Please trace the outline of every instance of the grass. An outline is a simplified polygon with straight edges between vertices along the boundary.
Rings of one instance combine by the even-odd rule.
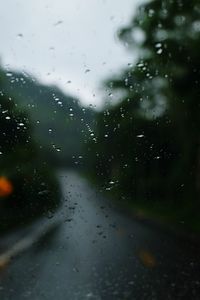
[[[144,200],[137,201],[131,197],[124,195],[123,199],[119,199],[119,195],[123,193],[117,189],[115,190],[106,191],[105,189],[101,188],[104,192],[102,192],[114,202],[117,206],[135,217],[143,219],[151,220],[160,224],[163,224],[166,228],[168,227],[173,230],[179,230],[186,233],[191,234],[200,235],[200,204],[194,202],[193,199],[180,199],[180,201],[173,201],[170,199],[166,200],[152,200],[148,201]],[[95,178],[85,174],[81,174],[85,177],[91,182],[91,184],[97,187],[100,187],[100,183]]]
[[[200,232],[200,210],[194,208],[194,206],[186,201],[184,201],[181,205],[177,203],[173,203],[169,201],[168,202],[156,201],[133,201],[126,199],[123,203],[119,204],[126,208],[130,212],[137,217],[154,221],[162,224],[175,230],[180,230],[186,233],[190,233],[199,234]]]

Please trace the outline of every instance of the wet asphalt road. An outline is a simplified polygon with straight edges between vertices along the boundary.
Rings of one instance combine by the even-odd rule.
[[[97,300],[154,299],[200,299],[200,260],[198,247],[184,240],[179,240],[174,236],[147,224],[135,220],[110,207],[110,202],[103,197],[99,192],[90,186],[88,182],[77,174],[72,172],[63,172],[60,176],[63,192],[64,202],[63,207],[55,218],[51,216],[45,221],[52,224],[51,229],[34,243],[18,254],[12,260],[0,273],[0,300],[21,300],[25,299],[38,300],[45,299],[70,300],[99,299]],[[36,225],[32,231],[44,228],[44,234],[46,229],[42,222]],[[60,222],[55,222],[56,218]]]

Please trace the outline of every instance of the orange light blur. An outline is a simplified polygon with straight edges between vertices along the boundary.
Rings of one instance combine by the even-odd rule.
[[[7,177],[1,176],[0,179],[0,197],[2,197],[9,196],[13,191],[13,186],[9,179],[5,178]]]

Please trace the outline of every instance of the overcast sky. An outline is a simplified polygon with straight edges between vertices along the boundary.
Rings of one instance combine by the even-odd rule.
[[[67,93],[78,96],[81,101],[86,104],[94,104],[98,105],[101,101],[103,92],[99,87],[103,79],[118,73],[120,69],[131,61],[133,56],[123,46],[118,40],[116,34],[117,30],[129,22],[137,6],[142,0],[75,0],[71,1],[63,0],[7,0],[1,2],[0,17],[0,29],[1,43],[0,54],[2,65],[12,69],[22,70],[32,74],[44,82],[57,84]]]

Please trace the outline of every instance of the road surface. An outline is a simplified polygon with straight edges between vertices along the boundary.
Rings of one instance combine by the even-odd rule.
[[[184,240],[178,239],[173,235],[129,217],[111,207],[110,202],[102,196],[100,192],[94,188],[84,179],[74,172],[61,172],[60,177],[63,193],[63,206],[56,216],[51,216],[47,219],[34,225],[31,234],[27,234],[12,246],[6,253],[14,253],[12,260],[0,271],[0,300],[21,300],[25,299],[38,300],[46,299],[67,300],[82,300],[86,299],[107,300],[117,299],[121,300],[130,299],[151,299],[188,299],[200,299],[200,260],[198,247]],[[31,237],[35,235],[39,237],[35,242],[31,243]],[[47,229],[46,224],[52,224],[51,230]]]

